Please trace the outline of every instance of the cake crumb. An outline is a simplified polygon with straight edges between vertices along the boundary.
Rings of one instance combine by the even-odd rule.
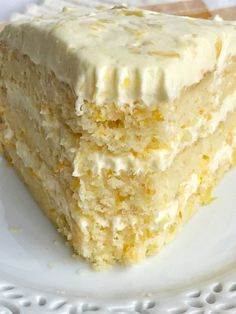
[[[72,259],[76,260],[80,260],[80,256],[78,254],[74,253],[71,255]]]
[[[53,240],[53,243],[56,247],[59,243],[58,240],[54,239],[56,240]]]
[[[9,227],[8,229],[11,233],[18,234],[22,232],[23,232],[23,228],[22,228],[15,226],[11,226],[13,227]]]
[[[48,268],[53,269],[55,267],[55,263],[51,262],[50,262],[47,264]]]

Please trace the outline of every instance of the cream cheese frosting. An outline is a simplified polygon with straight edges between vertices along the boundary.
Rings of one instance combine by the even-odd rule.
[[[177,141],[176,139],[171,143],[171,152],[167,149],[160,149],[154,152],[149,156],[149,160],[143,160],[134,156],[132,153],[119,154],[115,155],[109,152],[104,152],[100,150],[96,150],[88,155],[86,160],[92,172],[97,175],[101,175],[103,169],[112,170],[118,175],[123,171],[129,171],[136,174],[145,173],[149,171],[154,171],[159,169],[164,172],[172,163],[176,155],[187,146],[188,146],[195,142],[199,137],[203,138],[210,134],[214,133],[216,131],[217,127],[221,121],[225,121],[227,114],[234,111],[236,107],[236,92],[234,92],[226,98],[220,107],[220,112],[212,113],[211,123],[204,118],[199,118],[198,123],[187,129],[191,137],[188,143],[183,142],[180,137]],[[75,157],[73,164],[74,171],[72,176],[79,177],[83,174],[84,166],[81,161],[81,151]]]
[[[168,150],[164,149],[153,152],[148,161],[137,158],[130,153],[114,155],[114,154],[97,150],[89,154],[86,159],[92,172],[97,175],[101,175],[103,169],[112,170],[118,175],[123,171],[129,171],[133,173],[144,173],[148,170],[151,171],[160,170],[165,171],[172,162],[178,152],[183,149],[184,142],[182,142],[180,137],[179,142],[175,139],[173,142],[171,147],[172,151],[170,157]],[[7,83],[9,99],[16,109],[22,108],[29,114],[30,118],[37,123],[38,127],[41,125],[47,134],[47,138],[52,137],[55,142],[57,138],[55,135],[60,127],[64,134],[64,136],[60,138],[60,145],[62,145],[67,153],[67,157],[73,162],[74,169],[73,174],[76,178],[81,176],[84,167],[81,163],[81,153],[73,140],[70,133],[64,128],[60,124],[55,115],[50,114],[49,110],[43,109],[40,113],[33,107],[29,97],[18,90],[11,84]],[[204,137],[214,132],[221,121],[225,121],[227,114],[234,111],[236,107],[236,92],[234,92],[226,98],[220,107],[220,111],[212,114],[211,122],[206,125],[206,119],[202,118],[198,120],[197,124],[187,128],[192,140],[187,144],[189,145],[196,141],[197,137]]]
[[[226,59],[230,56],[236,54],[236,26],[230,22],[197,20],[185,17],[170,16],[145,10],[120,8],[101,9],[88,13],[82,13],[79,8],[67,7],[60,12],[50,16],[28,16],[11,22],[3,31],[0,38],[13,48],[19,49],[23,53],[27,55],[37,64],[43,64],[57,75],[62,80],[70,84],[77,96],[77,114],[81,114],[81,108],[85,100],[101,105],[114,103],[118,106],[136,106],[138,100],[143,106],[156,107],[160,101],[166,100],[171,101],[175,99],[183,88],[199,82],[206,72],[218,67],[223,67]]]
[[[175,156],[185,147],[183,142],[180,137],[179,141],[176,140],[171,143],[171,155],[167,149],[160,149],[152,153],[148,161],[136,157],[131,153],[120,153],[115,155],[108,151],[96,150],[90,152],[85,159],[89,167],[94,174],[98,175],[102,174],[103,169],[111,170],[118,175],[123,171],[127,171],[138,174],[145,173],[149,171],[154,171],[159,169],[164,171],[170,166],[173,161]],[[46,108],[39,113],[37,109],[32,104],[29,96],[25,95],[13,85],[10,82],[6,83],[8,90],[8,98],[14,106],[16,110],[23,109],[27,112],[30,118],[34,122],[46,132],[48,138],[52,137],[54,142],[59,144],[64,147],[68,159],[73,162],[73,176],[80,177],[83,173],[85,167],[81,161],[81,152],[76,145],[75,139],[67,129],[63,128],[56,116],[51,114]],[[191,137],[188,146],[195,142],[198,137],[202,138],[214,132],[221,121],[224,121],[229,113],[234,111],[236,107],[236,92],[233,92],[232,94],[225,98],[218,112],[212,113],[212,117],[211,122],[205,123],[207,122],[205,118],[199,118],[197,124],[187,129]],[[60,128],[63,135],[58,139],[56,135],[59,129]],[[177,133],[174,129],[173,134]],[[7,128],[7,133],[9,133]]]
[[[29,149],[25,143],[17,140],[16,149],[17,154],[21,159],[26,167],[29,167],[36,170],[37,175],[42,178],[45,186],[51,195],[55,195],[60,209],[67,215],[68,213],[67,203],[61,192],[61,188],[54,177],[48,173],[48,170],[45,165],[38,165],[36,159],[29,155]],[[197,174],[193,173],[186,181],[181,184],[183,191],[184,198],[180,201],[176,199],[168,204],[163,210],[158,212],[155,220],[153,226],[154,229],[161,226],[165,229],[174,222],[179,211],[183,210],[187,202],[192,195],[197,192],[200,184],[200,180]],[[209,170],[213,172],[216,171],[220,167],[221,163],[228,162],[232,162],[233,147],[225,143],[216,153],[214,159],[209,164]],[[96,222],[103,227],[108,227],[109,223],[112,223],[112,229],[114,234],[118,231],[122,230],[127,226],[127,222],[123,221],[120,216],[113,217],[112,222],[103,219],[96,215]],[[89,225],[86,218],[75,213],[74,218],[76,218],[84,233]],[[133,219],[132,223],[136,224],[135,220]]]

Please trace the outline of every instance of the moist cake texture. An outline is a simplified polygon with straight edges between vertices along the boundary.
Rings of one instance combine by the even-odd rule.
[[[83,12],[76,8],[66,7],[60,13],[18,18],[5,27],[0,36],[0,84],[1,142],[5,156],[10,160],[24,180],[41,206],[72,245],[76,253],[90,262],[97,269],[102,269],[114,264],[133,264],[159,251],[175,235],[202,204],[208,204],[212,199],[211,192],[222,175],[236,163],[236,25],[230,22],[199,20],[191,18],[171,16],[137,9],[121,7],[97,9],[92,12]]]

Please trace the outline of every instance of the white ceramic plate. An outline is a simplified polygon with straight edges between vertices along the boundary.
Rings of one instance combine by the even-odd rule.
[[[236,183],[236,170],[230,172],[221,183],[217,191],[218,199],[210,206],[202,208],[189,223],[175,241],[170,244],[157,256],[148,259],[141,264],[130,268],[117,268],[113,270],[101,273],[95,273],[86,264],[71,257],[72,253],[36,204],[31,197],[12,169],[0,157],[0,314],[61,314],[98,313],[103,314],[114,313],[118,314],[185,313],[236,313],[236,195],[235,191]],[[5,12],[1,7],[1,18],[5,19],[14,5],[12,1],[6,1]],[[29,1],[16,1],[17,9]]]

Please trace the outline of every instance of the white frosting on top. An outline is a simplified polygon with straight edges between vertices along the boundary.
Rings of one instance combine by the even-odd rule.
[[[236,54],[236,28],[234,24],[229,22],[201,20],[184,17],[171,16],[143,10],[122,8],[104,9],[99,9],[89,13],[83,12],[78,8],[66,8],[58,13],[50,16],[49,13],[41,16],[26,16],[11,22],[1,34],[0,39],[29,56],[33,62],[44,65],[54,72],[62,80],[70,84],[77,96],[77,113],[81,115],[81,106],[85,100],[94,102],[98,105],[104,105],[114,103],[119,106],[135,106],[137,101],[145,106],[156,107],[161,100],[174,100],[183,88],[199,81],[206,72],[223,65],[227,57]]]

